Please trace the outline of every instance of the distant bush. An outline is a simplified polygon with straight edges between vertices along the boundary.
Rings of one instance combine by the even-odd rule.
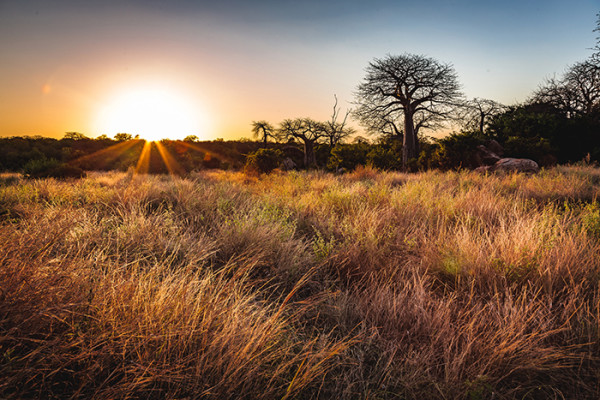
[[[37,159],[27,162],[23,168],[24,175],[29,178],[45,178],[49,177],[58,178],[81,178],[86,174],[81,168],[63,163],[53,158],[48,159],[46,158],[40,158],[42,159]]]
[[[396,169],[400,169],[402,165],[401,156],[394,149],[390,148],[386,148],[382,146],[378,145],[373,148],[367,153],[366,158],[367,164],[382,170]]]
[[[510,136],[504,144],[505,152],[512,157],[533,159],[541,165],[551,165],[556,163],[556,157],[552,155],[555,153],[548,139],[541,137],[528,137]]]
[[[87,174],[80,168],[66,163],[62,163],[56,168],[52,171],[50,177],[59,178],[82,178]]]
[[[488,139],[479,132],[462,132],[460,133],[453,133],[448,136],[437,140],[438,148],[433,154],[431,162],[431,166],[447,170],[461,168],[474,168],[479,166],[476,160],[477,146],[485,144]]]
[[[212,155],[211,153],[207,152],[204,157],[202,164],[204,168],[212,169],[216,169],[221,168],[221,160],[218,158]]]
[[[330,169],[335,171],[341,168],[348,170],[353,170],[359,165],[365,165],[367,160],[367,154],[370,148],[369,144],[363,143],[355,143],[353,144],[338,144],[331,150],[331,154],[327,166]]]
[[[38,159],[34,159],[27,162],[23,167],[23,172],[25,176],[34,178],[47,176],[48,173],[60,165],[60,161],[53,158],[42,158]]]
[[[246,172],[268,173],[272,171],[280,165],[284,158],[284,154],[281,150],[275,149],[260,149],[249,155],[246,160],[245,169]]]

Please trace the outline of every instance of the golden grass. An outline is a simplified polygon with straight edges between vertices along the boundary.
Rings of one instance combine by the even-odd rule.
[[[185,178],[114,173],[94,174],[78,181],[8,179],[0,185],[0,397],[5,398],[441,398],[599,398],[600,337],[600,171],[589,167],[560,167],[532,175],[486,176],[468,172],[385,173],[366,168],[339,177],[321,172],[280,172],[258,178],[224,171],[195,173]]]

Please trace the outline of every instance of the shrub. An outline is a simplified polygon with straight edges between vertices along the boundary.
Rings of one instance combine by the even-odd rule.
[[[366,155],[366,160],[368,164],[379,169],[385,170],[394,169],[400,169],[402,164],[401,159],[398,153],[392,149],[377,145]]]
[[[55,159],[51,158],[49,159],[43,158],[29,161],[23,168],[24,175],[29,178],[45,178],[49,177],[58,178],[82,178],[85,174],[81,168],[64,163],[62,163]]]
[[[279,166],[282,161],[283,161],[284,155],[282,151],[277,149],[260,149],[249,155],[246,160],[245,169],[247,172],[268,173],[272,171]]]
[[[533,159],[541,165],[551,165],[556,163],[556,159],[553,155],[554,151],[548,139],[541,137],[528,137],[512,136],[507,139],[504,145],[506,153],[512,157]]]
[[[27,162],[23,167],[23,172],[26,177],[35,178],[40,177],[44,177],[49,176],[50,171],[51,171],[60,165],[59,161],[53,158],[41,158],[39,159],[34,159]]]
[[[447,170],[461,168],[474,168],[478,166],[476,160],[477,145],[484,145],[487,140],[480,132],[462,132],[460,133],[453,133],[448,136],[437,140],[439,147],[433,154],[432,166]]]
[[[331,155],[327,167],[332,170],[336,170],[340,168],[344,168],[351,171],[359,165],[366,165],[367,155],[369,149],[369,145],[365,143],[355,143],[353,144],[337,144],[331,151]]]

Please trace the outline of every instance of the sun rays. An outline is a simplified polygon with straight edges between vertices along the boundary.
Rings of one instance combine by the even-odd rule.
[[[164,164],[171,175],[180,175],[184,173],[183,169],[176,160],[165,147],[161,142],[152,142],[152,144],[156,146],[157,149]]]
[[[145,141],[144,145],[140,154],[135,170],[135,174],[144,173],[148,173],[150,165],[150,160],[151,142]]]
[[[189,154],[194,153],[199,154],[205,165],[213,159],[219,162],[235,162],[231,157],[215,153],[198,143],[190,143],[182,141],[150,141],[142,139],[134,139],[121,142],[71,161],[72,164],[87,170],[102,170],[133,167],[134,174],[165,173],[172,175],[182,175],[192,169],[182,165],[178,158],[184,158]]]

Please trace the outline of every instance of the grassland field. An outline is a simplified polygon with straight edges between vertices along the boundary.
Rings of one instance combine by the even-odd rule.
[[[255,177],[236,172],[204,171],[180,177],[119,172],[91,173],[81,180],[26,180],[16,176],[0,176],[0,398],[349,399],[600,399],[600,169],[586,165],[549,168],[535,175],[482,175],[467,171],[406,174],[362,168],[344,175],[315,172],[276,173]]]

